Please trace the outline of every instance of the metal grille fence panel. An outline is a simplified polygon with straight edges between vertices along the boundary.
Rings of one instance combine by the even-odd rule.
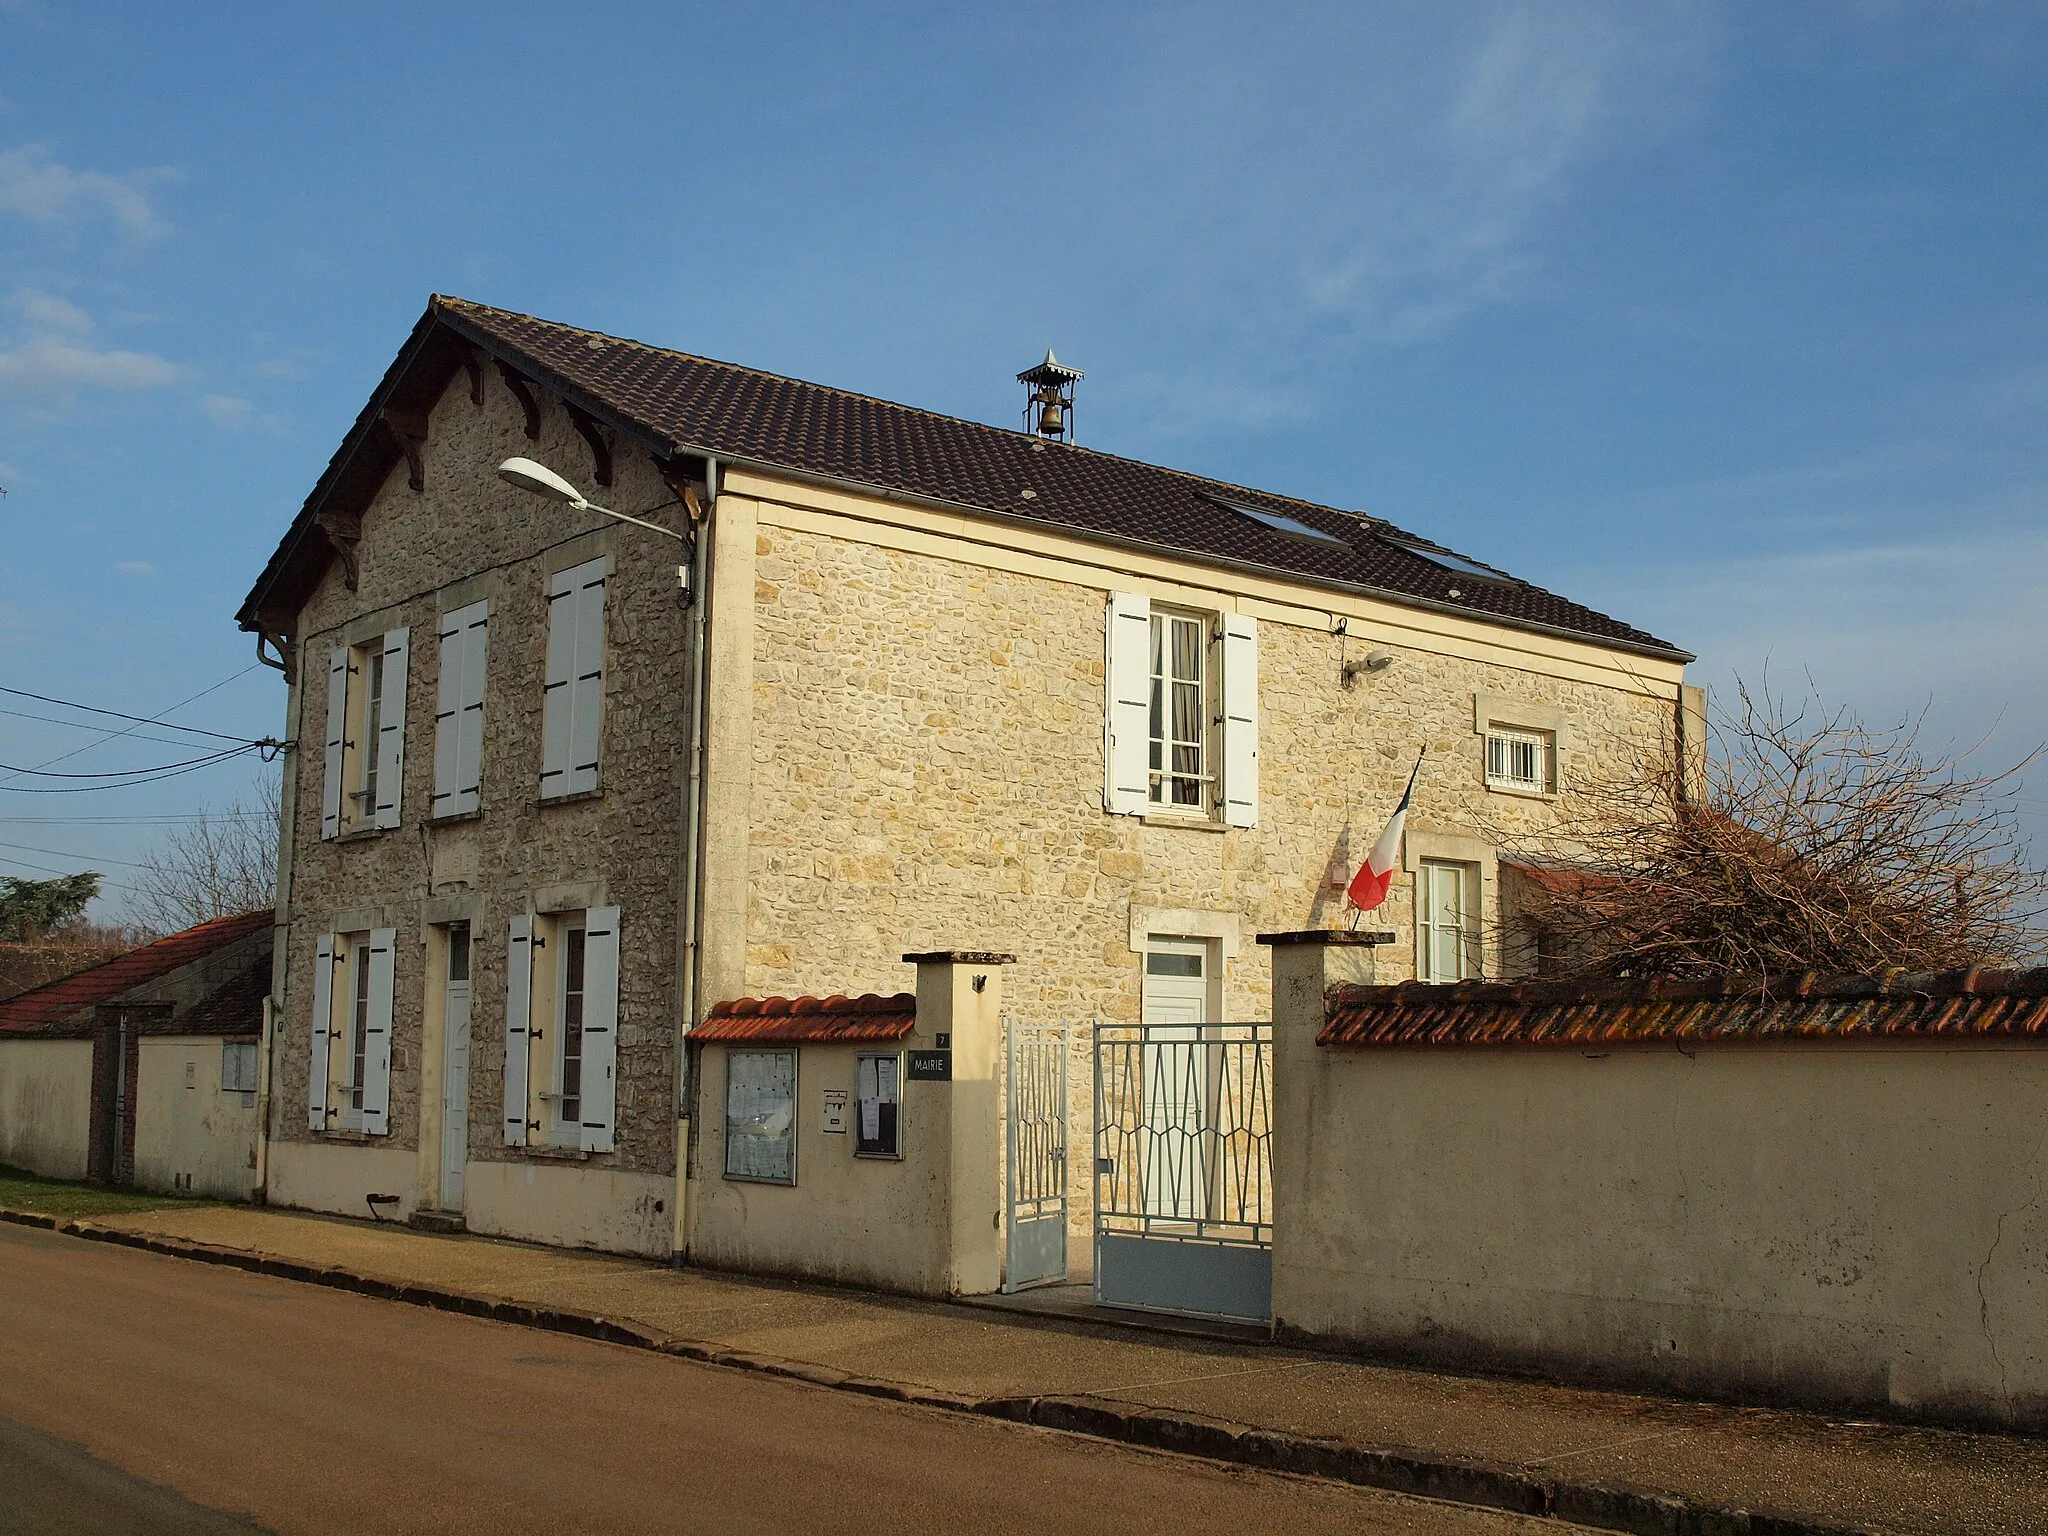
[[[1027,1025],[1006,1019],[1005,1148],[1008,1227],[1003,1288],[1007,1292],[1066,1278],[1068,1029],[1063,1025]]]
[[[1272,1051],[1270,1025],[1221,1023],[1200,1025],[1098,1026],[1095,1045],[1097,1296],[1106,1304],[1223,1317],[1263,1317],[1270,1311]]]

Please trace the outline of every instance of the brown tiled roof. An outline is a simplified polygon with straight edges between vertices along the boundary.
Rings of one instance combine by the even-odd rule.
[[[789,1042],[834,1043],[898,1040],[912,1033],[916,1014],[915,994],[888,995],[745,999],[716,1004],[690,1037],[696,1041],[763,1043]]]
[[[2048,969],[1979,970],[1873,976],[1811,976],[1704,983],[1667,981],[1462,983],[1448,986],[1409,982],[1386,986],[1342,986],[1330,990],[1319,1045],[1377,1047],[1607,1044],[1775,1039],[2018,1037],[2048,1040]]]
[[[32,1031],[118,997],[225,946],[269,928],[275,916],[267,909],[212,920],[131,951],[114,959],[0,1002],[0,1033]]]
[[[272,978],[272,960],[267,948],[244,968],[171,1022],[171,1026],[178,1034],[237,1036],[255,1036],[261,1033],[264,1000],[269,994]]]
[[[323,568],[327,553],[305,531],[330,491],[366,500],[395,459],[376,422],[386,396],[418,408],[424,386],[406,377],[412,359],[441,356],[436,391],[455,363],[434,348],[437,331],[484,349],[660,456],[697,455],[866,487],[1123,545],[1166,551],[1208,563],[1254,569],[1522,627],[1557,632],[1677,659],[1690,657],[1648,633],[1512,577],[1490,580],[1448,570],[1406,546],[1437,547],[1374,517],[1220,482],[1025,434],[438,295],[240,611],[245,629],[297,605],[285,599]],[[1227,507],[1226,501],[1274,512],[1337,538],[1334,544],[1279,533]]]

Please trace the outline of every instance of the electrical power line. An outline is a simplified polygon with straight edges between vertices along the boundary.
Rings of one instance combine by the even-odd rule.
[[[45,703],[142,724],[153,725],[197,735],[208,736],[227,741],[239,741],[247,739],[156,718],[137,716],[18,689],[0,686],[0,692]]]
[[[4,716],[53,724],[81,730],[101,730],[97,724],[37,714],[18,710],[0,709],[0,716]],[[191,745],[190,741],[167,737],[147,735],[139,732],[123,732],[122,738],[183,747]]]
[[[72,794],[101,792],[135,787],[203,770],[265,748],[267,743],[251,743],[246,746],[195,763],[191,766],[172,766],[149,777],[131,778],[121,782],[45,787],[24,787],[13,784],[0,784],[0,792],[19,794]]]
[[[110,863],[132,868],[145,868],[149,866],[132,861],[110,858],[103,856],[89,856],[61,850],[53,850],[32,845],[24,845],[7,842],[0,842],[0,848],[6,848],[92,862]]]
[[[19,775],[66,779],[122,779],[166,773],[175,770],[197,767],[238,755],[253,748],[274,744],[253,742],[198,758],[131,770],[112,770],[83,773],[50,772],[43,769],[0,764],[0,770]]]
[[[46,769],[58,762],[68,760],[107,742],[132,734],[132,727],[110,732],[78,747],[35,765],[38,769]],[[229,677],[209,686],[158,712],[159,716],[165,716],[233,682],[255,670],[260,663],[252,663]]]
[[[266,812],[256,811],[243,812],[222,811],[163,815],[0,816],[0,826],[153,826],[189,824],[200,822],[257,821],[270,822],[276,819]]]

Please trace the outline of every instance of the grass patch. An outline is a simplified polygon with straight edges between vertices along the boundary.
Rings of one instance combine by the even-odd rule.
[[[217,1203],[209,1201],[107,1188],[96,1184],[48,1179],[7,1165],[0,1165],[0,1207],[64,1218],[83,1218],[170,1207]]]

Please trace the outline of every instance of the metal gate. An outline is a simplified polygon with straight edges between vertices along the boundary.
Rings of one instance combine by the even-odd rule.
[[[1067,1279],[1067,1070],[1068,1028],[1064,1025],[1025,1025],[1006,1019],[1006,1256],[1002,1289],[1007,1293]]]
[[[1265,1322],[1271,1316],[1272,1181],[1271,1174],[1271,1026],[1263,1024],[1098,1025],[1095,1042],[1095,1301],[1104,1305],[1185,1315]]]

